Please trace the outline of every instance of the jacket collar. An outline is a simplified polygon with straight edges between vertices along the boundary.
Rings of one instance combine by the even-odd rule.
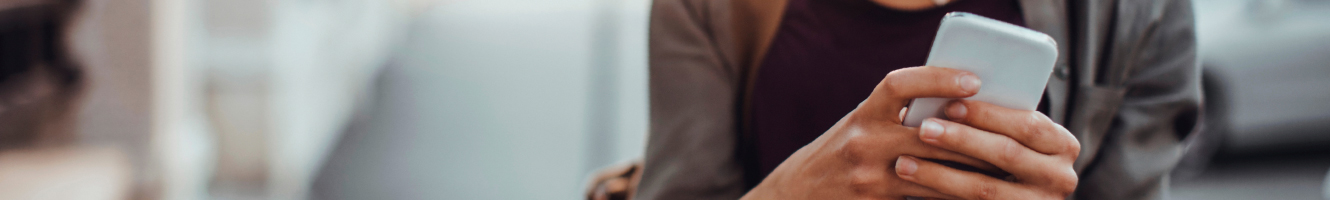
[[[732,23],[729,24],[732,31],[733,45],[731,55],[742,62],[733,63],[746,70],[748,74],[754,74],[755,70],[761,63],[767,50],[777,31],[788,1],[784,0],[732,0]]]

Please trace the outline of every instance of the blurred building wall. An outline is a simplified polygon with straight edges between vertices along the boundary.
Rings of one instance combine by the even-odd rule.
[[[185,67],[189,59],[183,42],[185,2],[165,0],[87,0],[76,20],[71,38],[77,56],[84,67],[87,80],[87,89],[77,116],[81,142],[85,145],[116,147],[129,155],[135,171],[133,199],[196,199],[200,193],[190,191],[199,187],[206,176],[202,174],[210,169],[206,164],[210,148],[198,110],[191,110],[194,100],[190,99],[189,88],[194,85]]]
[[[117,146],[134,155],[143,199],[306,199],[306,191],[329,153],[351,146],[350,160],[331,160],[325,165],[332,169],[329,188],[346,188],[320,197],[334,198],[371,197],[419,199],[515,199],[578,198],[586,174],[608,164],[642,156],[646,126],[646,26],[647,0],[559,0],[436,1],[432,0],[373,1],[241,0],[91,0],[74,37],[78,53],[88,66],[89,91],[79,115],[84,143]],[[353,118],[348,138],[338,139]],[[379,139],[362,139],[354,133],[376,135]]]
[[[608,1],[582,0],[468,0],[439,4],[414,20],[404,46],[393,54],[390,63],[380,75],[375,100],[370,109],[356,121],[341,139],[315,184],[315,197],[321,199],[579,199],[587,173],[611,163],[642,156],[646,126],[646,46],[647,0]]]
[[[383,65],[390,48],[396,44],[411,9],[405,6],[425,4],[420,1],[386,1],[364,0],[327,1],[286,0],[196,0],[199,15],[193,16],[195,26],[190,27],[191,48],[197,52],[197,63],[190,68],[201,74],[202,92],[201,104],[214,133],[212,143],[216,144],[216,170],[211,173],[207,191],[209,197],[229,199],[305,199],[308,185],[334,141],[345,127],[364,95],[379,66]]]
[[[77,114],[79,135],[82,143],[97,146],[112,146],[128,153],[136,169],[136,184],[140,187],[136,195],[153,196],[160,176],[153,172],[156,165],[151,153],[150,141],[152,130],[152,81],[148,76],[152,74],[150,0],[91,0],[85,2],[70,35],[76,56],[83,65],[87,87]]]

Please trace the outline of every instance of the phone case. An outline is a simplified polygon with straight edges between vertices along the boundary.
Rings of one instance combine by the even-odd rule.
[[[976,74],[983,83],[978,94],[964,99],[981,101],[1008,108],[1024,110],[1035,110],[1039,102],[1058,55],[1056,42],[1047,35],[1033,30],[996,20],[965,12],[951,12],[944,17],[930,52],[926,65],[966,70]],[[955,99],[943,98],[919,98],[912,101],[902,123],[907,126],[917,127],[927,118],[945,118],[942,107]]]

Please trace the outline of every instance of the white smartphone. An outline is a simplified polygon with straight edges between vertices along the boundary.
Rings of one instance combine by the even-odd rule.
[[[1035,110],[1039,102],[1058,55],[1056,42],[1047,35],[1033,30],[996,20],[965,12],[953,12],[947,14],[943,19],[929,55],[926,65],[966,70],[975,74],[981,79],[982,85],[978,94],[964,99],[981,101],[1008,108],[1024,110]],[[945,118],[943,106],[955,99],[943,98],[919,98],[912,101],[902,123],[907,126],[918,127],[927,118]]]

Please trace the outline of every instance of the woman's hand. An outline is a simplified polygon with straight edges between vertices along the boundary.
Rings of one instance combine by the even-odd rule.
[[[744,199],[902,199],[907,196],[952,199],[964,196],[954,196],[946,191],[935,190],[930,187],[901,179],[896,174],[897,159],[904,155],[916,157],[953,161],[987,170],[994,170],[994,166],[984,161],[924,143],[919,138],[919,129],[902,126],[899,114],[911,99],[929,97],[962,98],[974,95],[980,87],[980,79],[971,73],[959,70],[935,67],[911,67],[890,72],[876,87],[868,98],[817,139],[799,150],[782,163],[755,188],[745,195]],[[922,165],[915,175],[923,175],[924,169],[937,171],[934,165]]]
[[[1069,131],[1039,112],[1009,109],[978,101],[961,100],[949,105],[945,113],[951,121],[930,118],[921,125],[920,139],[928,144],[957,152],[989,162],[1012,174],[1015,180],[1001,180],[971,172],[957,170],[909,156],[901,156],[896,163],[896,172],[901,178],[936,190],[942,193],[966,199],[1064,199],[1075,190],[1079,179],[1072,166],[1080,151],[1079,142]]]
[[[635,160],[625,163],[615,164],[611,166],[597,170],[586,188],[585,195],[586,200],[625,200],[632,199],[641,177],[643,164],[643,160]]]

